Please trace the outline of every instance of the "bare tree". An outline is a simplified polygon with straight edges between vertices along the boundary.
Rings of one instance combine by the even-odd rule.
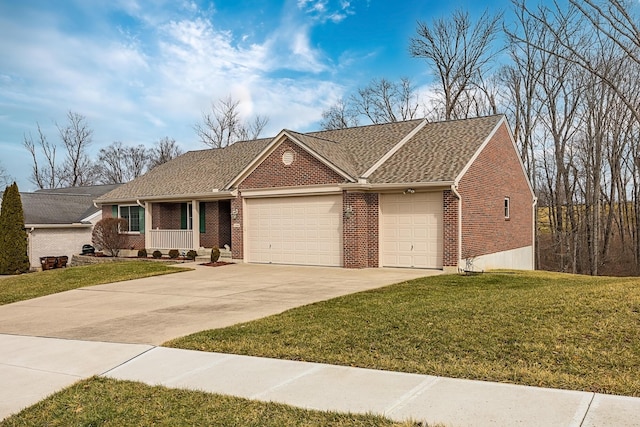
[[[419,100],[414,86],[409,78],[402,78],[397,82],[390,81],[384,78],[371,80],[367,86],[358,89],[356,93],[347,98],[343,98],[323,112],[323,119],[321,123],[322,129],[341,129],[359,125],[361,118],[375,124],[397,122],[417,118],[419,114]]]
[[[360,115],[366,116],[371,122],[376,124],[383,123],[388,123],[412,119],[416,116],[419,104],[411,81],[407,78],[402,78],[398,83],[383,79],[373,79],[366,87],[359,89],[357,94],[351,97],[352,108]]]
[[[13,182],[13,179],[2,164],[0,162],[0,188],[3,188],[9,185]]]
[[[41,189],[48,189],[60,187],[62,179],[62,173],[60,169],[56,164],[56,146],[48,141],[39,124],[36,122],[38,135],[37,143],[33,138],[31,133],[24,135],[23,143],[24,147],[28,150],[32,157],[33,163],[30,180]],[[38,162],[38,152],[41,152],[46,161],[46,165],[42,168]]]
[[[69,111],[67,115],[67,125],[61,126],[56,124],[65,152],[65,157],[62,164],[58,163],[56,156],[58,147],[49,141],[37,122],[38,137],[36,142],[30,133],[24,135],[23,144],[32,157],[33,165],[30,180],[41,189],[48,188],[57,188],[67,186],[71,187],[88,185],[92,185],[95,181],[93,170],[93,163],[86,152],[92,141],[93,130],[89,126],[85,116]],[[42,166],[39,161],[40,156],[44,156],[46,165]]]
[[[72,187],[90,185],[95,182],[95,178],[92,172],[92,162],[86,151],[92,142],[93,131],[89,126],[85,116],[70,111],[66,114],[68,123],[62,127],[57,125],[62,142],[66,150],[66,153],[62,168],[63,172],[62,179],[63,184]]]
[[[96,166],[96,172],[99,176],[98,180],[103,184],[124,183],[142,175],[146,170],[149,160],[149,154],[143,145],[133,146],[124,146],[122,142],[116,141],[107,147],[100,149],[98,156],[98,163]]]
[[[149,159],[148,170],[152,169],[155,167],[181,155],[182,151],[173,138],[163,137],[154,144],[154,147],[149,150]]]
[[[268,117],[257,115],[251,121],[244,121],[240,116],[239,108],[240,101],[234,99],[230,96],[219,100],[211,105],[211,109],[202,113],[202,123],[195,124],[194,128],[202,143],[213,148],[222,148],[241,140],[249,140],[256,139],[264,129],[268,122]]]
[[[497,51],[492,47],[498,33],[502,15],[491,16],[485,11],[475,24],[471,22],[468,12],[457,10],[450,19],[436,19],[430,24],[418,21],[417,36],[410,40],[410,54],[414,57],[423,58],[435,68],[435,74],[439,80],[441,93],[444,105],[444,119],[460,118],[456,113],[456,109],[466,93],[472,88],[481,86],[480,77],[486,73]]]
[[[321,128],[325,130],[330,130],[343,129],[356,126],[359,124],[358,117],[358,113],[352,109],[348,102],[344,98],[340,98],[337,102],[322,112],[322,120],[320,124]]]

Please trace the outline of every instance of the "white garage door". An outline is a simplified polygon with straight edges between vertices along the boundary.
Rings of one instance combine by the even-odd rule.
[[[382,266],[395,267],[442,268],[443,242],[443,201],[441,192],[434,192],[430,193],[398,194],[381,194],[381,236],[380,249]]]
[[[331,266],[342,266],[342,195],[310,196],[279,198],[246,199],[246,252],[247,262]]]

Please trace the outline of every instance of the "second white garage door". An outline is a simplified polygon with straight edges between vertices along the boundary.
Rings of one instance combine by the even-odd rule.
[[[331,266],[342,266],[342,195],[332,196],[309,196],[278,198],[247,199],[245,216],[246,248],[247,262]]]
[[[380,217],[381,233],[380,250],[382,266],[395,267],[442,268],[443,262],[443,201],[441,192],[433,192],[429,193],[399,194],[382,194],[380,204],[381,208]]]

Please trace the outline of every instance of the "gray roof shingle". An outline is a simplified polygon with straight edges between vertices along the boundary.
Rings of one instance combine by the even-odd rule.
[[[428,123],[401,148],[374,172],[369,178],[370,183],[390,183],[451,182],[455,179],[503,117],[502,115],[495,115],[486,117],[452,121]]]
[[[78,223],[100,210],[94,206],[93,200],[98,197],[120,186],[120,184],[81,187],[75,187],[56,189],[45,189],[30,193],[20,193],[25,219],[25,224],[71,224]]]
[[[368,177],[370,183],[448,182],[454,180],[491,132],[505,116],[496,115],[480,118],[428,123]],[[97,198],[97,202],[134,200],[152,197],[175,197],[213,193],[216,189],[221,190],[251,164],[256,158],[274,139],[266,138],[252,141],[238,142],[224,148],[188,152],[171,161],[157,167],[146,174]],[[421,119],[385,124],[362,126],[353,128],[304,133],[287,130],[285,132],[355,180],[359,178],[404,138],[425,121]]]

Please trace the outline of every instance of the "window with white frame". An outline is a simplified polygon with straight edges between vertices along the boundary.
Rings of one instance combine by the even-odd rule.
[[[510,217],[510,197],[505,197],[504,200],[504,215],[505,219],[509,219]]]
[[[119,206],[119,216],[127,221],[128,225],[126,230],[120,230],[123,232],[140,232],[140,208],[136,205],[131,206]]]

